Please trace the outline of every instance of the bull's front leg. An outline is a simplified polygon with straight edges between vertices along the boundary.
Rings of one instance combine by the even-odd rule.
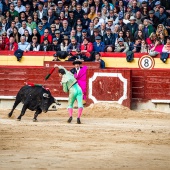
[[[20,121],[22,117],[22,115],[23,117],[25,113],[27,108],[28,108],[27,104],[24,104],[22,108],[21,113],[18,117],[17,120]]]
[[[39,108],[38,108],[35,113],[34,115],[33,122],[37,122],[37,118],[40,113],[42,113],[42,110]]]

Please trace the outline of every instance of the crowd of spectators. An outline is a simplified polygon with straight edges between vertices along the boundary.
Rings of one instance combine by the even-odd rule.
[[[80,52],[83,59],[88,61],[88,59],[92,52],[124,52],[131,51],[136,53],[153,51],[162,52],[162,49],[166,51],[170,49],[166,45],[170,44],[169,40],[168,40],[170,32],[170,15],[169,11],[170,7],[170,0],[88,0],[16,0],[0,0],[0,50],[7,50],[14,51],[18,49],[25,51],[58,51],[75,52],[78,56]]]

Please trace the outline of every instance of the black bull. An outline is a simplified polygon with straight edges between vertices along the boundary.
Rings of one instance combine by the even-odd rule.
[[[25,85],[27,86],[23,86],[19,91],[16,97],[16,98],[15,102],[11,111],[8,115],[10,118],[12,115],[14,110],[21,101],[24,104],[22,108],[21,112],[17,119],[20,120],[25,113],[27,108],[28,109],[32,111],[36,111],[34,115],[33,121],[37,121],[37,118],[38,114],[42,113],[42,111],[45,112],[47,112],[51,104],[55,103],[58,105],[60,105],[57,101],[51,94],[49,90],[47,90],[44,88],[40,86],[35,86],[33,87],[29,86]]]

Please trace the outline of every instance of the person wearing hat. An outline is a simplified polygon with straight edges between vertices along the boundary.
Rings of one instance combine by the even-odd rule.
[[[50,45],[47,37],[45,37],[44,36],[43,41],[40,45],[40,51],[46,51],[44,52],[48,51],[51,51],[51,43]]]
[[[149,13],[149,15],[143,19],[143,22],[145,18],[146,19],[150,21],[151,22],[152,22],[153,27],[156,29],[159,23],[159,18],[154,15],[155,11],[154,10],[150,10]]]
[[[60,45],[59,44],[57,38],[53,38],[53,43],[51,49],[53,51],[61,51]]]
[[[62,27],[62,23],[60,22],[60,18],[59,17],[55,17],[54,23],[56,27],[56,30],[58,30]]]
[[[38,25],[36,29],[37,29],[38,33],[42,36],[44,34],[44,30],[45,30],[43,27],[43,23],[41,22],[39,23],[38,24]]]
[[[118,42],[115,47],[115,52],[120,52],[127,53],[125,52],[129,51],[129,47],[127,43],[123,41],[125,40],[121,37],[118,39]]]
[[[102,37],[99,33],[99,29],[97,28],[96,27],[93,31],[93,35],[90,36],[89,39],[90,37],[90,42],[94,43],[95,42],[95,38],[98,36],[100,36],[102,40]]]
[[[83,93],[83,100],[84,104],[86,100],[86,93],[87,89],[86,88],[87,82],[86,78],[87,70],[87,66],[85,66],[81,67],[82,63],[81,61],[77,60],[73,62],[74,68],[73,67],[70,71],[74,76],[76,79],[78,84],[81,88]]]
[[[54,55],[53,53],[53,57],[54,57],[52,61],[60,61],[58,58],[58,56],[56,52]]]
[[[155,7],[152,9],[156,12],[158,12],[161,6],[161,2],[160,1],[156,1],[155,3]]]
[[[63,12],[64,10],[63,2],[59,0],[57,4],[56,10],[56,14],[59,16],[62,10]]]
[[[74,76],[71,72],[67,70],[63,67],[61,66],[55,65],[56,68],[57,66],[59,70],[58,71],[59,75],[61,78],[61,82],[63,89],[64,92],[69,93],[68,108],[69,118],[67,122],[70,124],[73,118],[73,106],[75,101],[77,100],[78,105],[78,109],[77,124],[81,124],[80,118],[82,114],[83,108],[83,93],[80,86],[78,85],[77,81],[74,77]]]
[[[58,44],[62,44],[61,43],[63,40],[63,35],[60,34],[60,30],[56,30],[55,32],[55,36],[52,37],[55,38],[56,38],[58,42]]]
[[[126,26],[127,30],[129,30],[132,35],[134,36],[135,33],[138,29],[138,24],[136,22],[136,18],[133,16],[131,16],[129,20],[130,20],[130,24],[129,22]]]
[[[88,17],[88,13],[84,13],[83,15],[82,22],[83,29],[86,29],[86,31],[89,27],[91,21]]]
[[[44,38],[47,38],[48,42],[51,43],[52,43],[52,39],[53,39],[51,35],[50,34],[48,29],[46,29],[45,28],[44,33],[41,37],[40,39],[40,43],[42,43],[44,40]]]
[[[41,20],[43,24],[43,28],[46,29],[50,29],[50,24],[47,22],[48,20],[47,16],[43,16]]]
[[[95,42],[93,44],[94,50],[92,51],[99,52],[104,52],[105,46],[104,42],[101,41],[101,37],[99,36],[98,35],[95,39]]]
[[[119,17],[118,25],[119,25],[121,31],[127,30],[126,29],[126,25],[123,21],[123,17]]]
[[[105,45],[115,45],[115,40],[116,38],[112,32],[111,34],[111,29],[110,28],[106,28],[106,32],[103,37],[103,41]]]
[[[86,29],[83,29],[82,32],[81,44],[83,42],[84,38],[88,38],[88,34]],[[89,39],[89,41],[90,41],[90,40]]]
[[[151,33],[155,31],[153,26],[148,22],[151,20],[145,19],[144,18],[143,24],[144,26],[143,31],[142,31],[145,38],[145,39],[149,37],[151,34]]]
[[[108,19],[106,26],[106,28],[110,28],[112,33],[113,31],[114,33],[115,24],[113,23],[113,19]],[[117,21],[117,23],[118,23],[118,22]]]

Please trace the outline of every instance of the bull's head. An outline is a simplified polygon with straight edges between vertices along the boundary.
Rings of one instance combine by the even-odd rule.
[[[49,92],[49,94],[47,93],[43,93],[43,95],[42,108],[43,112],[47,112],[49,107],[51,106],[51,104],[55,103],[57,105],[62,105],[59,103],[58,102],[54,97],[53,98]]]

